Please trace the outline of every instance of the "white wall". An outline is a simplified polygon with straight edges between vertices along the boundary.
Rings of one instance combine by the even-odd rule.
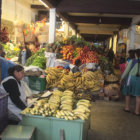
[[[31,23],[31,20],[32,22],[35,18],[36,13],[37,15],[37,11],[33,10],[31,10],[30,5],[30,4],[23,0],[2,0],[2,19],[5,19],[10,21],[21,20],[25,22],[26,23]]]

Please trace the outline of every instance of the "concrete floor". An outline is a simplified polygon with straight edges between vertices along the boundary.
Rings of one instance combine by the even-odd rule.
[[[88,136],[88,140],[140,140],[140,116],[136,116],[131,113],[127,113],[123,111],[124,106],[124,102],[119,102],[121,101],[115,102],[109,101],[97,101],[92,104],[90,126],[90,128]],[[133,110],[134,108],[134,102],[133,100],[132,109]]]

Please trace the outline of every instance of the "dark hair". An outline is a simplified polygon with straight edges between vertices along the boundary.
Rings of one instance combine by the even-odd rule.
[[[135,53],[140,60],[140,49],[136,49],[135,52]]]
[[[75,65],[78,66],[81,64],[81,60],[80,59],[76,59],[78,60],[75,60]]]
[[[135,57],[135,50],[130,50],[128,51],[130,59],[136,58]]]
[[[140,76],[139,73],[140,59],[140,49],[136,49],[135,52],[136,56],[137,54],[138,60],[138,68],[136,76],[139,77]]]
[[[126,62],[125,58],[120,58],[120,64],[122,64]]]
[[[8,76],[14,76],[14,71],[20,72],[21,71],[24,69],[21,65],[16,65],[14,66],[9,68],[8,71]]]

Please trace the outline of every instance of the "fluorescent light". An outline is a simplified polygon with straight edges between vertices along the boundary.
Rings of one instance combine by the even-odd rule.
[[[41,0],[39,1],[47,8],[49,8],[47,4]]]

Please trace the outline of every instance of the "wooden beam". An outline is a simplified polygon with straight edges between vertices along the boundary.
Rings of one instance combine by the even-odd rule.
[[[78,16],[80,17],[74,16],[68,16],[69,20],[74,23],[85,23],[100,24],[115,24],[126,25],[130,25],[132,21],[132,18],[118,18],[110,17],[112,18],[108,17],[88,17]]]
[[[78,26],[78,30],[86,30],[89,31],[87,30],[94,31],[118,31],[120,29],[116,28],[110,27],[106,28],[108,27],[103,27],[96,25],[98,26],[93,27],[85,26]]]
[[[79,30],[80,34],[95,34],[99,35],[97,34],[104,35],[113,35],[114,34],[113,31],[99,31],[101,30],[97,31],[85,30],[80,30],[80,32]]]
[[[103,41],[109,38],[111,35],[97,35],[85,34],[81,34],[81,35],[85,40],[90,41]]]
[[[118,14],[128,14],[128,15],[132,14],[136,15],[135,14],[139,15],[140,13],[139,6],[140,8],[140,1],[126,0],[64,0],[60,3],[58,4],[57,9],[61,12],[65,12],[82,13],[98,13],[103,14],[101,13]]]
[[[31,8],[34,9],[40,9],[47,10],[47,8],[43,5],[31,5]]]
[[[131,18],[135,17],[135,15],[131,15],[121,14],[111,14],[101,13],[103,14],[99,13],[75,13],[69,12],[68,15],[71,16],[87,16],[100,17],[98,16],[103,17],[118,17],[127,18]]]
[[[82,26],[95,27],[103,27],[108,28],[109,27],[114,28],[118,28],[122,25],[116,24],[97,24],[83,23],[74,23],[78,26]]]

